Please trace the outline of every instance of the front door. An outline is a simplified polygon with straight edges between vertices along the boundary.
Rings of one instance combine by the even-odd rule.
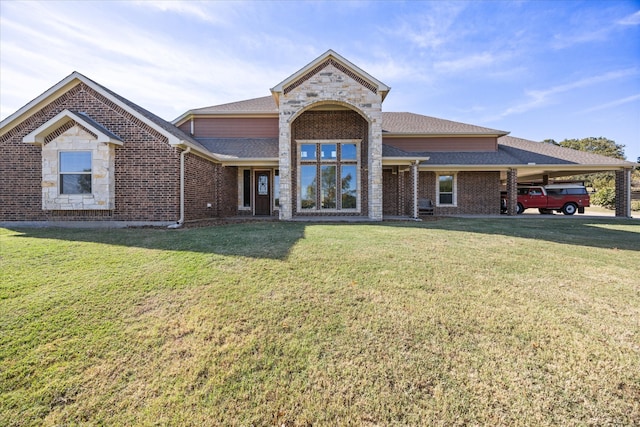
[[[254,215],[271,215],[270,186],[270,171],[255,171],[255,206]]]

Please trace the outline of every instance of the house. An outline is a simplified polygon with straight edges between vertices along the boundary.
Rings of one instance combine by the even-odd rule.
[[[500,190],[507,189],[514,204],[517,182],[598,171],[616,171],[618,204],[616,216],[630,216],[630,176],[633,163],[508,136],[508,132],[415,114],[383,111],[383,103],[391,88],[333,51],[328,51],[272,88],[270,96],[186,111],[171,124],[76,71],[1,122],[0,143],[4,154],[0,162],[0,222],[108,221],[112,224],[180,225],[185,221],[242,216],[270,216],[285,220],[355,217],[375,221],[388,217],[417,218],[419,198],[432,199],[436,215],[500,214]],[[508,211],[515,214],[515,204]]]

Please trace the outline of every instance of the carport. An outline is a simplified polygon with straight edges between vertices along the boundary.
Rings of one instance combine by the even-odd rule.
[[[501,179],[506,188],[508,198],[507,215],[516,215],[517,191],[517,182],[530,181],[537,181],[545,185],[553,178],[600,172],[614,172],[616,201],[615,217],[631,217],[631,175],[636,163],[566,148],[551,144],[541,143],[508,136],[504,136],[498,139],[498,150],[512,158],[514,162],[501,172]]]

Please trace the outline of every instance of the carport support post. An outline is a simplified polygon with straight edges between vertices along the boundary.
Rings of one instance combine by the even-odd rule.
[[[631,173],[632,169],[623,169],[615,172],[615,194],[616,198],[615,207],[615,217],[624,217],[631,218]]]
[[[517,215],[517,169],[507,169],[507,215]]]

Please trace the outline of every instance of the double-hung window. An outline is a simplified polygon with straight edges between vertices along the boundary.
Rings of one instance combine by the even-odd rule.
[[[456,187],[457,187],[456,178],[456,174],[439,174],[437,178],[436,188],[438,205],[441,206],[456,206],[457,202]]]
[[[92,151],[63,151],[59,153],[59,183],[60,185],[59,190],[60,194],[92,194]]]
[[[299,209],[310,211],[333,211],[358,210],[358,143],[350,141],[305,141],[298,144],[299,176]]]

